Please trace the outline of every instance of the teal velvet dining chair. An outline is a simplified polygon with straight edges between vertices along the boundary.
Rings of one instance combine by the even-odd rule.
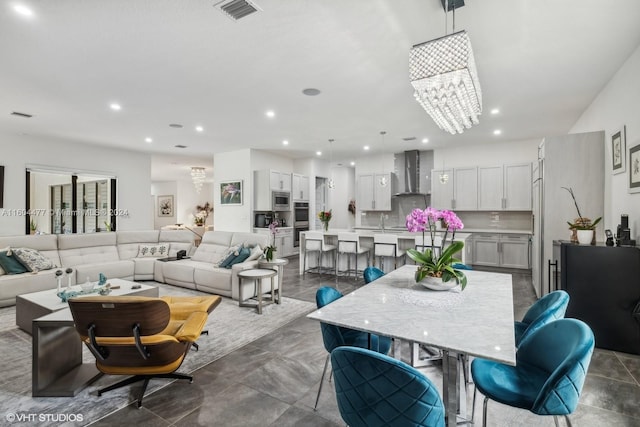
[[[331,352],[336,348],[342,346],[351,346],[355,347],[368,348],[384,354],[388,353],[391,347],[392,340],[387,337],[379,337],[377,335],[329,324],[321,322],[320,324],[323,340],[324,347],[328,353],[326,358],[322,375],[314,407],[314,411],[317,407],[329,361]],[[317,308],[319,309],[336,300],[344,295],[333,287],[321,287],[316,292],[316,300]]]
[[[512,366],[484,359],[474,359],[471,365],[471,371],[475,386],[473,402],[473,409],[475,409],[476,391],[480,391],[485,397],[483,405],[483,426],[487,425],[487,404],[490,399],[509,406],[526,409],[537,415],[552,415],[557,426],[557,416],[564,415],[567,425],[572,426],[568,414],[573,413],[577,406],[593,352],[595,342],[593,332],[586,323],[576,319],[559,319],[542,326],[524,338],[516,353],[516,365]]]
[[[527,311],[521,322],[516,321],[514,326],[515,328],[515,342],[517,347],[524,338],[546,324],[564,317],[569,301],[569,297],[568,293],[562,290],[557,290],[547,294],[535,302]]]
[[[385,275],[385,273],[377,267],[370,266],[364,269],[363,275],[365,283],[366,284],[370,283]]]
[[[365,427],[392,426],[396,427],[413,426],[444,427],[444,406],[436,387],[426,376],[416,369],[405,363],[387,356],[366,349],[349,347],[337,347],[331,354],[331,361],[334,371],[334,381],[338,406],[342,419],[351,427]]]

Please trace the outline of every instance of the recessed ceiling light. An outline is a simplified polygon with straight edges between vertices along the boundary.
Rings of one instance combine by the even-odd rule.
[[[203,132],[204,130],[205,129],[201,126],[196,126],[195,129],[197,132]]]
[[[423,144],[425,144],[429,142],[429,139],[427,138],[423,138],[422,141]]]
[[[321,93],[321,91],[315,88],[307,88],[303,90],[302,93],[308,96],[315,96]]]
[[[498,129],[497,129],[493,131],[493,134],[496,135],[501,135],[502,131]]]
[[[120,111],[121,109],[122,108],[120,104],[115,103],[111,103],[110,106],[111,109],[115,111]]]
[[[25,5],[18,4],[13,6],[14,10],[14,11],[20,15],[27,17],[30,17],[34,15],[33,11]]]
[[[355,162],[353,161],[351,161],[350,164],[351,166],[355,166]]]
[[[174,123],[172,124],[170,124],[169,127],[176,128],[183,128],[183,125]]]
[[[367,145],[362,148],[365,150],[365,151],[370,149],[371,148]]]
[[[499,114],[500,110],[498,108],[494,108],[492,109],[491,109],[490,113],[493,115]]]
[[[283,140],[282,143],[284,145],[288,145],[289,143],[289,141],[287,140]]]
[[[321,151],[317,151],[316,154],[317,156],[321,156],[322,154],[322,152]]]
[[[146,143],[152,143],[153,141],[153,139],[149,137],[146,137],[145,140]]]
[[[270,110],[266,111],[265,115],[270,118],[274,118],[275,116],[275,112],[273,110]]]

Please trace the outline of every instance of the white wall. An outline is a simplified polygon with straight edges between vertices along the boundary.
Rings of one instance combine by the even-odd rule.
[[[222,231],[233,231],[250,232],[252,228],[251,220],[252,210],[253,178],[251,160],[252,150],[248,149],[224,153],[219,153],[214,156],[214,172],[213,195],[214,217],[214,229]],[[220,205],[220,183],[226,181],[234,181],[237,180],[243,180],[243,205]]]
[[[328,203],[332,211],[332,219],[330,223],[330,228],[343,229],[348,229],[354,226],[355,222],[355,216],[348,212],[348,204],[351,199],[355,200],[355,169],[350,167],[333,167],[331,175],[336,185],[333,189],[328,189]]]
[[[25,169],[27,165],[40,165],[73,171],[93,172],[100,175],[112,175],[117,177],[117,208],[128,211],[130,215],[117,217],[117,226],[119,230],[129,230],[150,229],[152,225],[152,208],[149,202],[150,188],[150,155],[132,151],[118,150],[97,146],[40,138],[29,135],[0,134],[0,142],[1,164],[5,166],[5,178],[4,209],[23,209],[25,205]],[[25,221],[23,216],[0,216],[0,235],[9,235],[24,234]]]
[[[604,229],[611,229],[614,233],[620,221],[620,214],[628,214],[632,237],[640,242],[640,193],[630,194],[628,190],[629,175],[628,154],[630,148],[640,143],[640,82],[638,78],[640,74],[640,45],[598,95],[573,126],[570,133],[605,130],[605,156]],[[627,165],[625,173],[613,175],[612,170],[611,147],[611,134],[620,129],[626,124]]]

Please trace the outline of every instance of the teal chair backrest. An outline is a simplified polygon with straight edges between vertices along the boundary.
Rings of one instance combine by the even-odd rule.
[[[415,368],[393,358],[366,349],[350,347],[338,347],[331,354],[331,361],[334,372],[334,381],[339,411],[344,421],[351,427],[412,426],[444,427],[444,406],[436,388],[430,380]]]
[[[381,270],[375,267],[368,267],[364,270],[363,275],[365,283],[366,284],[370,283],[373,281],[385,275],[385,273]]]
[[[547,324],[537,330],[524,339],[518,349],[517,354],[516,366],[521,364],[536,367],[541,375],[545,376],[544,384],[530,411],[540,415],[561,415],[570,414],[576,409],[589,366],[595,343],[593,332],[584,322],[576,319],[560,319]]]
[[[521,323],[520,327],[516,326],[516,345],[518,346],[521,341],[538,329],[546,324],[564,317],[569,301],[569,297],[568,293],[562,290],[558,290],[553,292],[548,293],[533,304],[526,313]]]

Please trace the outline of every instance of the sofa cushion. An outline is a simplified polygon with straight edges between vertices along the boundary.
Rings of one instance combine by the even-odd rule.
[[[38,271],[51,269],[58,266],[53,262],[47,257],[41,254],[38,250],[27,248],[14,248],[13,251],[14,256],[26,267],[31,271]]]
[[[42,234],[44,235],[29,235],[7,236],[0,236],[0,248],[4,248],[9,246],[15,248],[19,248],[23,247],[38,250],[43,255],[50,259],[54,264],[59,266],[62,265],[58,253],[58,235]]]
[[[218,264],[214,264],[214,266],[222,268],[230,268],[228,267],[239,254],[239,252],[235,250],[232,250],[224,259],[223,261]]]
[[[126,280],[133,280],[135,264],[132,260],[117,260],[115,261],[107,261],[78,265],[75,267],[76,273],[76,279],[77,283],[84,283],[88,277],[90,281],[98,281],[100,272],[106,276],[107,280],[111,278],[120,278]]]
[[[139,254],[139,247],[141,244],[152,245],[158,245],[159,230],[141,231],[131,231],[127,230],[125,231],[117,231],[116,234],[117,247],[119,259],[131,259],[136,258]]]
[[[19,261],[19,259],[12,255],[9,255],[9,250],[0,252],[0,265],[7,275],[21,274],[29,271],[29,269]]]
[[[169,250],[169,244],[158,244],[156,245],[144,244],[139,245],[139,250],[137,256],[138,258],[145,257],[164,257],[168,256]]]

